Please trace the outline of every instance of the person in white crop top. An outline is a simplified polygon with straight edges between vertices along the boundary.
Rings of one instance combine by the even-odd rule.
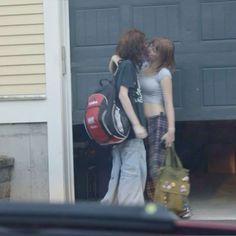
[[[147,154],[148,172],[146,190],[149,200],[154,201],[154,197],[155,189],[156,184],[158,180],[157,178],[157,174],[165,159],[165,147],[172,146],[175,139],[175,115],[173,103],[172,80],[172,73],[175,68],[174,50],[175,51],[173,42],[169,39],[161,37],[157,37],[151,41],[148,47],[148,52],[149,56],[148,63],[144,64],[139,78],[144,102],[144,110],[147,123],[148,136],[147,139]],[[186,198],[186,209],[179,215],[184,218],[187,218],[191,216],[189,205]]]
[[[172,41],[166,38],[161,38],[157,37],[151,41],[148,47],[148,63],[145,63],[139,78],[144,101],[144,110],[147,123],[148,136],[147,140],[148,164],[147,194],[150,200],[153,200],[157,178],[156,177],[159,169],[164,161],[165,155],[165,147],[171,146],[173,144],[175,137],[175,118],[173,102],[172,87],[172,77],[171,72],[174,71],[175,64],[174,55],[174,45]]]

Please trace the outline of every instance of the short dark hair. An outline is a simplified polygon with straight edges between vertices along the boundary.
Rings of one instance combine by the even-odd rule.
[[[116,54],[120,56],[121,58],[130,60],[135,64],[139,66],[141,66],[143,58],[143,57],[147,52],[146,53],[145,40],[145,34],[141,31],[137,29],[132,29],[123,33],[118,42],[116,49]]]

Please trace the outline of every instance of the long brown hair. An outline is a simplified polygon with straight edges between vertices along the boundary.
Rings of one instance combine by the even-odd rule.
[[[161,68],[165,67],[169,69],[173,72],[175,69],[175,60],[174,58],[175,48],[174,44],[170,39],[162,37],[155,37],[150,43],[150,45],[156,54],[152,59],[150,62],[149,67],[151,68],[148,68],[154,72],[158,72]]]
[[[120,56],[121,58],[130,60],[135,64],[139,66],[141,66],[143,59],[144,56],[146,56],[147,52],[145,45],[145,34],[141,31],[137,29],[132,29],[123,33],[118,42],[116,49],[116,54]]]

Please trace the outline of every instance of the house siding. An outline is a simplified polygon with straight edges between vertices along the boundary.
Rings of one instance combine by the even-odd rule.
[[[44,15],[43,0],[0,0],[0,108],[1,119],[0,122],[0,155],[5,155],[14,158],[14,167],[12,173],[10,195],[10,201],[49,201],[49,180],[48,157],[48,126],[46,118],[39,115],[45,112],[48,99],[46,99],[45,49],[44,48]],[[37,110],[33,109],[37,106]]]
[[[30,100],[33,96],[37,97],[44,98],[46,92],[45,69],[44,46],[44,33],[43,26],[44,28],[43,15],[43,0],[1,0],[0,3],[0,99],[15,98],[20,98],[29,96]]]

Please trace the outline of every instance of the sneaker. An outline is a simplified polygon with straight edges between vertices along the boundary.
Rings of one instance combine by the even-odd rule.
[[[177,215],[182,219],[189,219],[192,215],[192,213],[190,207],[187,207],[184,209],[185,210],[181,212]]]

